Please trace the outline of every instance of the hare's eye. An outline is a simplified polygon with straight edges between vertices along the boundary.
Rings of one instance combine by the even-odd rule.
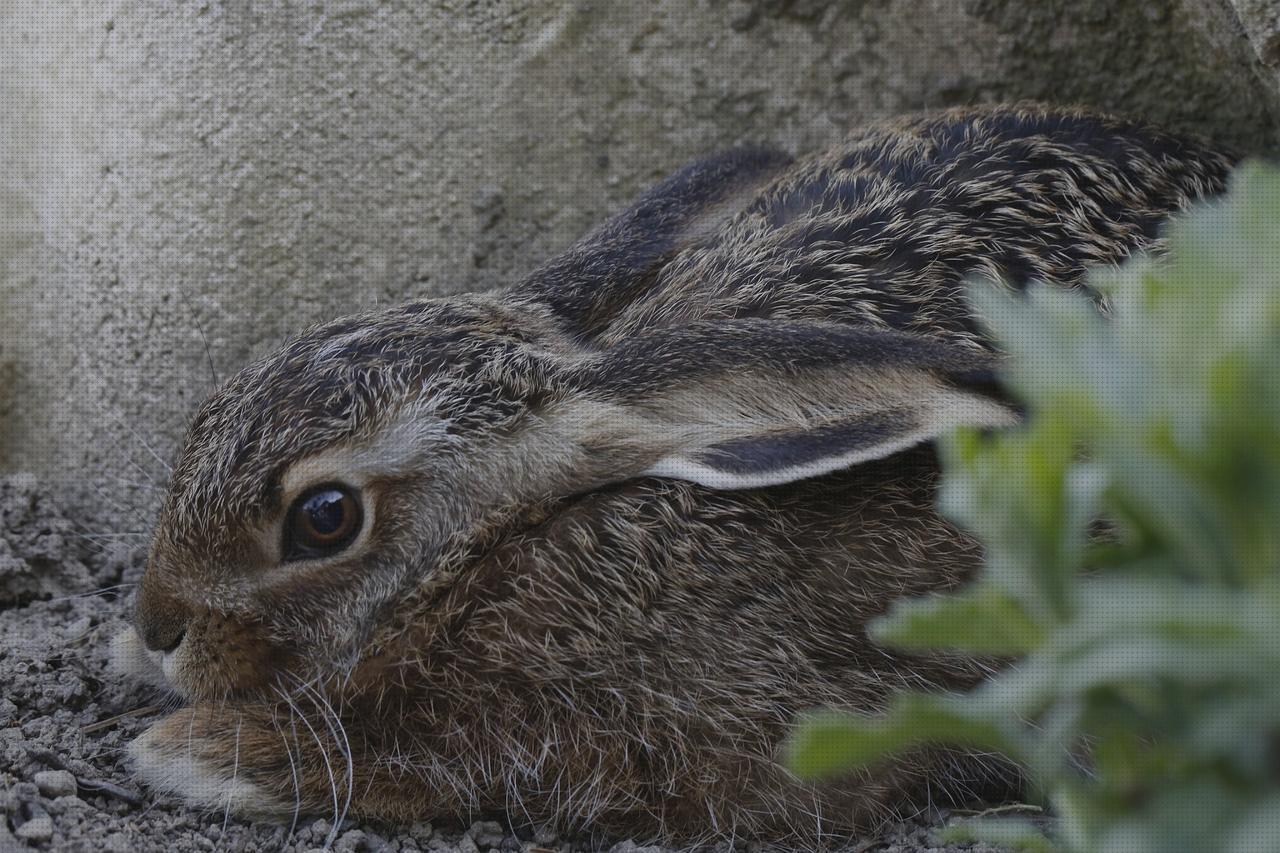
[[[361,505],[353,490],[343,484],[325,484],[311,489],[299,496],[290,508],[286,521],[283,552],[285,561],[326,556],[335,553],[350,544],[360,532],[362,517]]]

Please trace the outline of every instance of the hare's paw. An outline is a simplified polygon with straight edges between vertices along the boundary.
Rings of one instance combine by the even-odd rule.
[[[180,710],[154,724],[130,744],[127,751],[141,780],[156,791],[177,796],[190,805],[203,809],[228,809],[233,813],[257,817],[270,817],[293,813],[295,802],[284,803],[272,791],[255,781],[254,754],[244,751],[246,719],[230,710],[203,709],[198,707]]]

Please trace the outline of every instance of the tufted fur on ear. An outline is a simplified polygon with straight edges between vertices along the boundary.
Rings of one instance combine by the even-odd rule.
[[[572,374],[576,390],[549,415],[574,434],[600,481],[650,475],[688,480],[717,489],[753,488],[793,482],[886,456],[934,438],[961,424],[995,428],[1017,423],[1015,411],[991,394],[995,355],[903,332],[812,321],[783,321],[752,318],[699,323],[654,331],[586,359]]]
[[[759,190],[792,161],[785,153],[758,147],[739,147],[691,162],[642,194],[633,204],[535,272],[505,295],[507,299],[532,301],[550,308],[567,332],[583,343],[604,329],[617,311],[644,293],[654,282],[657,271],[672,257],[713,233],[719,226],[743,210],[755,198]]]

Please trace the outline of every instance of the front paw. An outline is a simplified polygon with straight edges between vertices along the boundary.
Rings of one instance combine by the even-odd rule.
[[[271,739],[260,730],[257,722],[233,710],[195,706],[182,709],[152,725],[128,746],[127,751],[141,780],[156,791],[175,795],[194,807],[210,810],[226,810],[249,817],[272,818],[295,813],[296,799],[286,800],[273,789],[280,780],[264,781],[262,768],[275,766],[278,753],[287,749],[276,734],[274,754],[263,755]]]

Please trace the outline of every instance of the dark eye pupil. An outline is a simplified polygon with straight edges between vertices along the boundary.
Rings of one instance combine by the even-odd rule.
[[[290,508],[283,530],[282,559],[286,561],[333,554],[342,550],[358,537],[362,527],[363,516],[360,502],[354,491],[340,484],[329,484],[316,487],[297,498]]]
[[[322,535],[332,534],[342,528],[345,517],[344,494],[334,489],[316,494],[307,500],[304,505],[304,509],[311,527],[315,533]]]

